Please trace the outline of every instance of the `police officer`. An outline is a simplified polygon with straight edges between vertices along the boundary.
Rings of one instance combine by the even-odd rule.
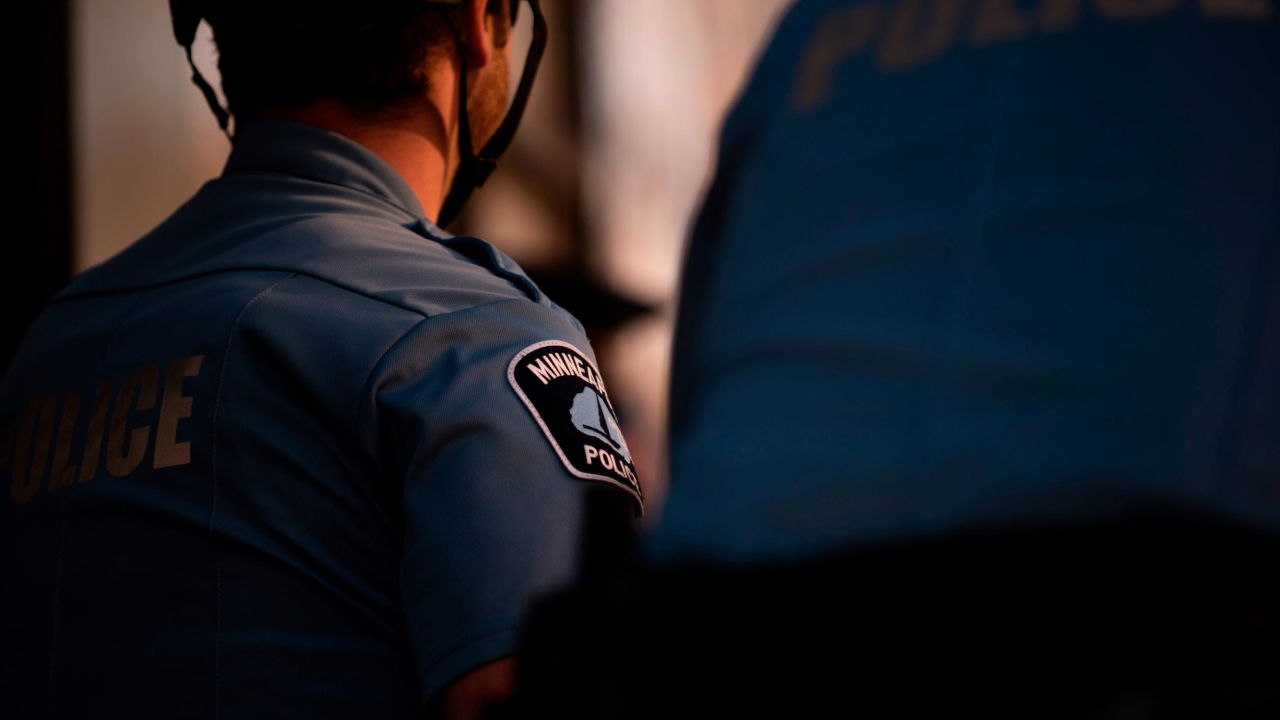
[[[187,52],[202,17],[214,27],[229,112],[196,73],[224,128],[236,128],[226,169],[152,231],[116,256],[76,277],[40,314],[0,384],[0,555],[4,717],[421,717],[424,711],[470,718],[510,688],[516,635],[529,599],[573,577],[583,505],[590,488],[640,513],[640,488],[607,391],[579,323],[540,292],[515,263],[483,241],[442,231],[514,133],[546,35],[537,1],[528,2],[535,28],[529,66],[504,121],[511,27],[520,5],[503,1],[274,2],[173,0],[175,31]]]

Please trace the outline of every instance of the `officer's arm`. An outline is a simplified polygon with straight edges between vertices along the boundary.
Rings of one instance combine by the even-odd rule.
[[[516,657],[510,656],[487,664],[455,680],[441,693],[428,709],[428,718],[443,718],[447,720],[479,720],[484,717],[485,710],[495,702],[510,697],[514,689]]]
[[[579,569],[580,538],[588,488],[602,488],[638,505],[634,470],[586,341],[571,321],[550,308],[514,299],[425,319],[390,348],[371,381],[372,408],[364,427],[403,499],[404,549],[401,564],[402,604],[423,698],[449,717],[477,717],[485,701],[510,692],[512,668],[523,620],[533,599],[571,583]]]

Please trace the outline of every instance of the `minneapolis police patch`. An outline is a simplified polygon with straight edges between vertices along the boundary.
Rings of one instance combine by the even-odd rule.
[[[634,497],[637,513],[643,513],[643,499],[632,459],[598,369],[572,345],[558,341],[545,341],[527,347],[514,357],[508,369],[508,379],[546,435],[550,443],[568,470],[576,477],[606,482],[624,489]]]

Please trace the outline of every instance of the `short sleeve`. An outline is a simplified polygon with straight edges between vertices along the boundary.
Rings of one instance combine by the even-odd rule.
[[[422,320],[388,350],[369,384],[377,445],[384,465],[403,484],[404,546],[401,575],[404,610],[424,702],[467,671],[514,652],[522,620],[532,599],[571,582],[576,572],[586,491],[595,484],[610,485],[608,473],[595,478],[577,468],[598,469],[616,424],[589,345],[568,314],[529,301],[513,299]],[[581,432],[576,425],[585,427],[584,444],[597,447],[593,466],[565,453],[563,433]],[[522,392],[515,368],[542,360],[537,372],[526,370],[535,385]],[[616,434],[623,451],[612,453],[624,482],[612,483],[618,492],[629,492],[621,459],[626,443]],[[543,357],[558,352],[556,363]]]

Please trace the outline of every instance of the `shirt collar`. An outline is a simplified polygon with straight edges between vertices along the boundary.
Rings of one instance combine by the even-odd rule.
[[[227,175],[240,172],[272,172],[293,175],[362,191],[394,205],[418,220],[427,220],[417,197],[403,177],[383,159],[357,142],[337,133],[297,121],[278,118],[258,118],[246,123],[236,131],[234,144],[222,174]]]

